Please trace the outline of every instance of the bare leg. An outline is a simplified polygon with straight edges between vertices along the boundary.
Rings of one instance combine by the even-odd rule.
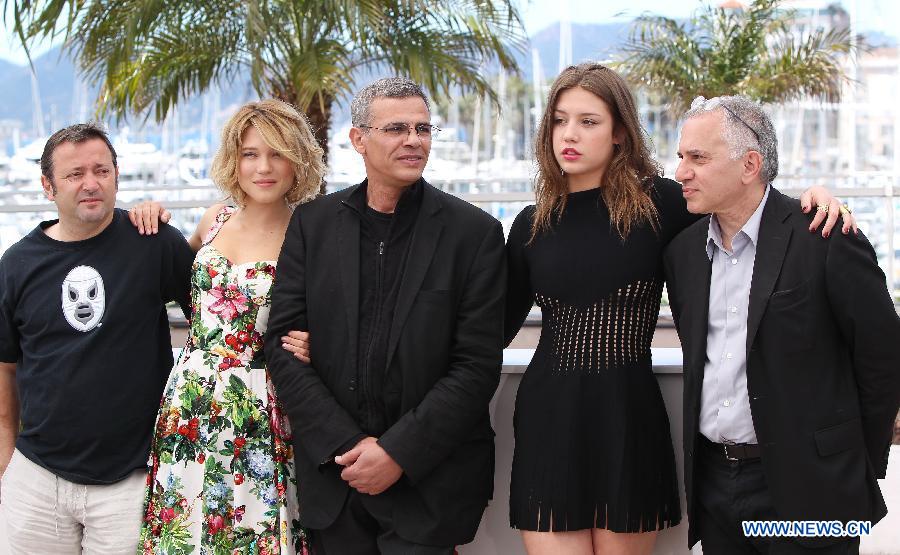
[[[586,530],[551,532],[522,531],[522,536],[526,551],[530,555],[557,555],[561,554],[572,555],[593,555],[591,530]]]
[[[657,531],[635,533],[615,533],[608,530],[595,528],[592,531],[593,555],[651,555],[657,536]]]

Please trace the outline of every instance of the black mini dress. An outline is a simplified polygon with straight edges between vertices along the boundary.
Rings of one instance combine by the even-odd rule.
[[[679,524],[681,513],[668,415],[652,367],[650,347],[656,324],[664,281],[662,259],[663,249],[674,236],[698,218],[687,212],[679,184],[659,177],[647,186],[658,210],[658,225],[639,224],[623,240],[613,225],[599,188],[569,194],[564,212],[548,232],[541,233],[529,244],[535,206],[526,207],[517,217],[511,229],[507,245],[509,280],[506,320],[507,342],[516,334],[534,302],[542,309],[542,328],[538,346],[519,386],[514,417],[515,446],[510,493],[510,521],[513,528],[537,531],[558,531],[600,528],[616,532],[635,532],[657,530]]]

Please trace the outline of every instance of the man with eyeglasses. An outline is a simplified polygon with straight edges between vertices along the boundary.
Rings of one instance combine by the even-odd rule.
[[[94,124],[77,124],[60,130],[48,139],[41,158],[42,184],[46,197],[57,205],[58,219],[44,222],[4,253],[0,263],[0,493],[7,538],[13,553],[132,553],[137,550],[151,436],[162,390],[173,361],[165,302],[176,299],[189,315],[189,277],[193,254],[182,234],[163,224],[157,236],[142,236],[132,226],[125,211],[115,209],[118,174],[116,153],[105,132]]]
[[[289,226],[280,256],[266,343],[269,371],[293,429],[301,524],[310,529],[315,553],[451,554],[456,545],[472,541],[493,488],[494,446],[488,406],[498,382],[502,363],[505,272],[502,229],[499,222],[481,210],[428,184],[422,177],[436,128],[431,125],[428,101],[420,87],[407,79],[390,78],[377,81],[359,91],[352,103],[351,143],[363,158],[367,177],[361,184],[298,207]],[[311,344],[308,363],[281,348],[290,330],[309,330]]]
[[[900,322],[872,248],[865,237],[837,233],[823,240],[809,232],[809,217],[801,217],[798,202],[772,188],[778,171],[777,140],[772,122],[759,105],[742,96],[697,99],[684,117],[678,152],[681,161],[675,174],[690,212],[711,214],[690,227],[670,243],[665,255],[668,294],[682,344],[684,360],[684,473],[690,525],[689,545],[701,541],[704,555],[766,553],[827,555],[859,552],[859,536],[842,530],[851,521],[878,522],[887,512],[876,478],[884,478],[894,422],[900,402]],[[788,522],[779,530],[761,528],[763,520]]]

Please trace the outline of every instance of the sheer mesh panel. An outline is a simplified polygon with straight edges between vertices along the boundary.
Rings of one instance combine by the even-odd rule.
[[[553,342],[554,372],[596,372],[609,368],[614,368],[636,363],[648,356],[658,314],[658,300],[661,294],[662,284],[659,280],[639,280],[613,293],[603,300],[586,307],[576,307],[544,295],[536,295],[536,303],[542,308],[544,326],[548,326]]]

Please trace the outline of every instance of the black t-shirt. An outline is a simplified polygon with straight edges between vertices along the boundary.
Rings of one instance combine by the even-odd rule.
[[[141,236],[130,223],[125,212],[117,209],[110,225],[98,235],[84,241],[64,242],[52,239],[43,232],[57,221],[44,222],[5,252],[0,262],[0,361],[15,362],[22,428],[15,445],[26,457],[64,479],[83,484],[107,484],[123,479],[132,471],[145,466],[162,389],[173,363],[165,303],[176,299],[189,314],[189,282],[193,253],[182,235],[171,226],[161,225],[157,236]]]

